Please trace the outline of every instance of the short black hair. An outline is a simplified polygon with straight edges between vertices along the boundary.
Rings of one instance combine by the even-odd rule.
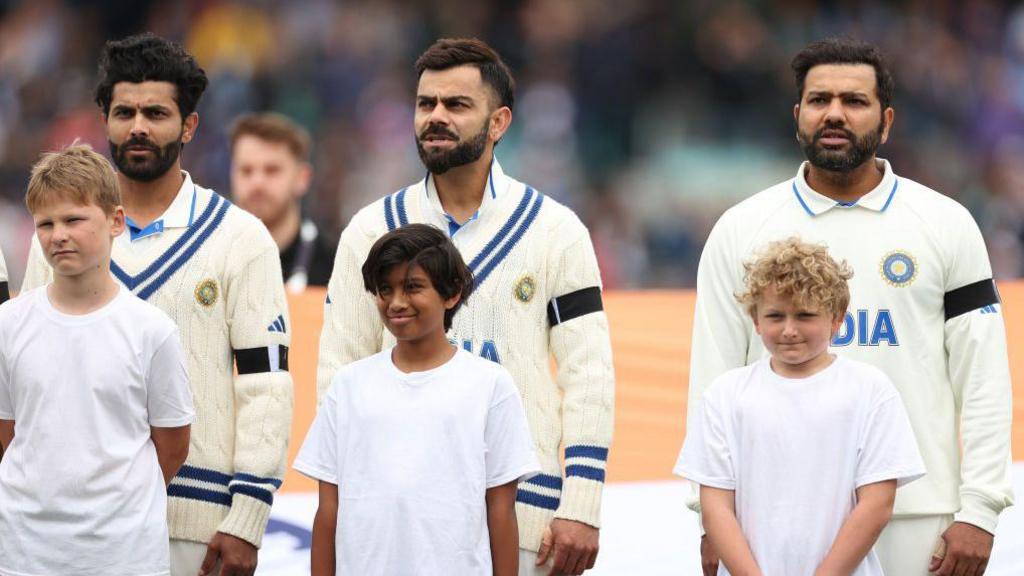
[[[481,40],[474,38],[443,38],[438,40],[419,56],[414,65],[418,79],[427,70],[441,71],[463,65],[470,64],[479,69],[483,83],[491,88],[498,98],[499,105],[513,109],[515,97],[515,83],[510,70],[495,50]]]
[[[452,309],[445,311],[444,328],[446,332],[450,329],[455,313],[468,299],[474,288],[473,274],[466,265],[459,252],[447,235],[437,228],[426,224],[410,224],[388,232],[374,243],[362,267],[362,273],[365,290],[377,295],[389,272],[396,266],[408,263],[422,268],[429,277],[434,288],[445,300],[460,294],[460,299]]]
[[[866,64],[874,67],[876,80],[876,92],[883,111],[891,106],[895,85],[891,70],[883,53],[874,45],[848,37],[831,37],[810,44],[798,53],[791,62],[791,67],[795,74],[796,85],[798,90],[798,101],[802,101],[807,73],[813,66],[832,64]]]
[[[195,111],[200,99],[208,84],[207,76],[194,57],[186,52],[181,45],[147,32],[115,41],[108,41],[102,50],[99,66],[99,81],[96,88],[95,100],[105,115],[109,115],[114,85],[120,82],[140,83],[147,81],[162,81],[174,84],[176,88],[174,98],[183,119]]]

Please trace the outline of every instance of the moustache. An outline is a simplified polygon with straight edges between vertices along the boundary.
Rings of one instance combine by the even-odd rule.
[[[421,141],[430,136],[440,136],[458,141],[458,136],[443,126],[439,125],[430,125],[420,134],[419,138]]]
[[[144,149],[154,151],[159,151],[159,147],[153,142],[145,138],[134,137],[136,138],[130,138],[119,146],[120,150],[137,149]]]
[[[839,125],[827,125],[815,131],[814,138],[815,143],[822,138],[826,132],[833,133],[837,132],[842,134],[844,138],[851,141],[855,140],[855,134],[851,131]]]

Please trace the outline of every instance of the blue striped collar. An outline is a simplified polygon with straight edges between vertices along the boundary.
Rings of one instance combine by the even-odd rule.
[[[795,199],[803,210],[811,216],[816,216],[835,208],[849,209],[859,207],[878,212],[885,212],[895,196],[899,185],[899,179],[894,173],[889,162],[883,159],[878,159],[884,164],[884,171],[882,180],[875,188],[852,203],[838,202],[813,190],[807,183],[805,173],[807,162],[801,164],[791,186]]]
[[[488,178],[480,206],[472,218],[468,221],[461,224],[457,223],[460,227],[475,219],[488,208],[491,203],[506,195],[510,185],[510,180],[503,171],[496,157],[493,157]],[[446,222],[450,223],[454,220],[443,208],[439,198],[435,184],[435,180],[428,171],[422,182],[424,192],[437,214],[441,215]]]
[[[197,199],[197,191],[189,173],[182,170],[184,180],[175,197],[162,215],[143,227],[139,225],[129,217],[125,217],[130,240],[134,241],[162,233],[165,229],[186,228],[192,225],[195,219],[195,214]]]

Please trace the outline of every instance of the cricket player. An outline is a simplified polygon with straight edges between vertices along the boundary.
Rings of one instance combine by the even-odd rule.
[[[211,190],[198,186],[181,167],[181,148],[194,137],[200,120],[195,110],[208,81],[204,72],[180,46],[149,33],[107,43],[102,54],[96,96],[117,171],[129,230],[114,240],[111,265],[112,275],[136,295],[163,310],[177,323],[188,361],[196,413],[188,458],[168,486],[168,514],[172,576],[201,574],[252,575],[256,569],[257,555],[275,493],[285,472],[292,405],[292,384],[287,361],[290,330],[277,246],[261,222]],[[52,275],[37,242],[32,247],[23,291],[47,283]]]
[[[338,368],[394,345],[394,337],[385,332],[373,298],[364,291],[360,268],[374,242],[388,231],[413,222],[433,224],[448,234],[472,269],[477,287],[447,335],[463,349],[503,365],[512,374],[523,401],[543,473],[519,484],[517,496],[521,574],[579,574],[593,566],[597,555],[601,497],[613,422],[614,379],[607,319],[603,310],[599,270],[588,231],[572,211],[530,186],[507,176],[494,156],[494,148],[511,124],[515,84],[507,67],[492,49],[477,39],[441,39],[425,51],[415,63],[419,79],[415,102],[415,133],[418,152],[427,170],[423,179],[360,210],[343,232],[329,285],[320,352],[318,387],[321,398]],[[559,365],[556,378],[548,370],[551,354]],[[564,444],[565,469],[560,465],[559,445]]]
[[[1011,391],[1003,317],[983,238],[970,213],[954,200],[895,173],[889,162],[876,157],[877,148],[887,140],[894,123],[892,75],[877,48],[850,39],[828,39],[805,47],[792,61],[800,101],[793,108],[798,140],[807,159],[792,178],[760,192],[728,210],[715,225],[704,248],[699,267],[687,419],[694,422],[704,390],[718,374],[765,357],[765,349],[734,295],[742,290],[743,262],[767,242],[794,235],[826,245],[834,258],[846,260],[854,269],[849,310],[832,344],[833,352],[880,367],[893,381],[906,406],[927,470],[927,476],[898,490],[892,519],[875,546],[886,575],[912,576],[984,573],[1000,512],[1013,501],[1010,476]],[[704,575],[715,574],[718,556],[702,541]]]

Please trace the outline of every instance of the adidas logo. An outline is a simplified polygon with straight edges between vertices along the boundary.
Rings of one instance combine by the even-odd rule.
[[[986,314],[997,313],[998,311],[995,307],[994,305],[988,305],[981,308],[980,311],[981,314]]]
[[[286,333],[285,322],[282,315],[279,315],[275,321],[269,325],[268,330],[270,332],[275,332]]]

